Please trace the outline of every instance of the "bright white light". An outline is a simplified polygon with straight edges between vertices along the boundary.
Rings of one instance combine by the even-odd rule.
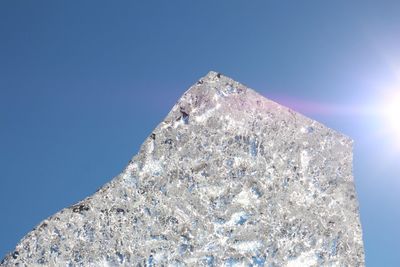
[[[385,132],[391,134],[395,140],[397,140],[395,145],[400,145],[400,89],[398,90],[394,90],[387,93],[384,98],[380,108],[381,110],[382,118],[385,122],[383,127],[386,127]]]

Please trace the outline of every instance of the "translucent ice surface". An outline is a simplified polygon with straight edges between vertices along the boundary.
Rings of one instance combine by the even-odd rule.
[[[35,265],[60,266],[364,266],[364,254],[357,202],[352,173],[352,142],[349,138],[270,100],[241,84],[216,72],[210,72],[185,92],[167,116],[154,130],[144,142],[139,152],[122,172],[93,195],[70,207],[64,209],[45,220],[23,238],[14,250],[3,259],[1,266],[30,266]]]

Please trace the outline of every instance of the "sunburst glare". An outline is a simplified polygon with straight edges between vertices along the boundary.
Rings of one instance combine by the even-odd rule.
[[[390,90],[384,93],[380,103],[379,104],[379,113],[383,124],[382,126],[382,130],[385,135],[389,135],[393,143],[396,148],[400,148],[400,88],[396,89]]]

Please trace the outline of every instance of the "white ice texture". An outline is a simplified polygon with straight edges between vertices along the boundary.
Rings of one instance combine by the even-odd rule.
[[[154,130],[144,142],[138,154],[133,157],[123,172],[86,199],[47,218],[23,238],[13,251],[3,259],[0,266],[268,266],[364,266],[364,253],[358,207],[352,172],[352,140],[347,137],[287,108],[269,100],[243,85],[216,72],[210,72],[186,91],[167,116]]]

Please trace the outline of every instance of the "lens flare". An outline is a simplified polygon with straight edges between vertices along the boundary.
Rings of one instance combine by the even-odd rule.
[[[380,106],[380,112],[382,116],[382,120],[384,121],[384,131],[388,134],[392,135],[393,139],[396,143],[393,144],[400,147],[400,89],[394,90],[388,92],[384,95],[383,100]]]

